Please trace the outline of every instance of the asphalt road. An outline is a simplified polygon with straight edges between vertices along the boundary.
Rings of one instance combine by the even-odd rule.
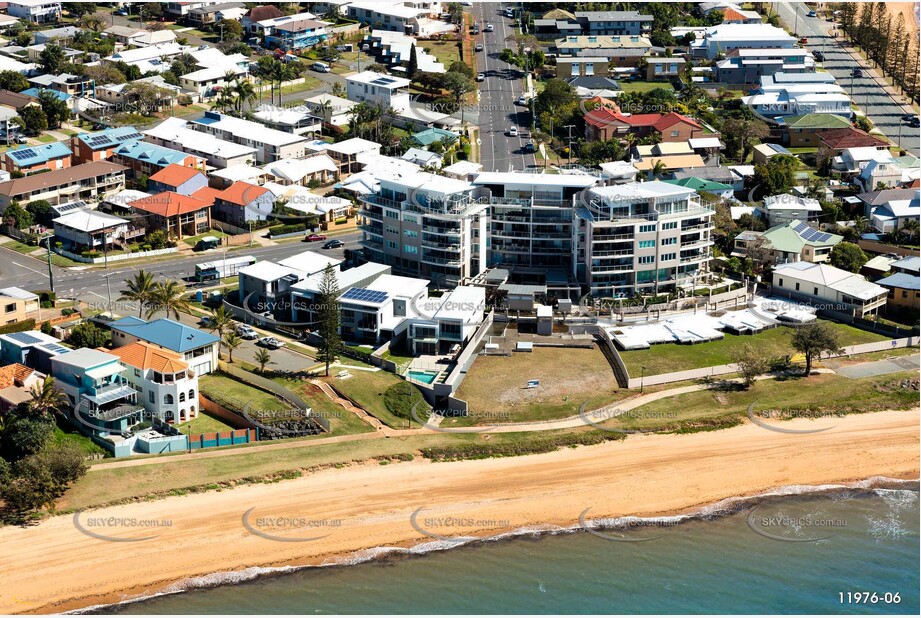
[[[218,248],[208,251],[198,252],[193,256],[129,266],[122,266],[115,262],[108,269],[77,267],[53,267],[55,288],[58,297],[78,299],[101,308],[109,301],[106,277],[110,277],[112,301],[117,299],[124,282],[139,270],[147,270],[171,279],[181,280],[194,274],[196,264],[220,259],[222,253]],[[40,261],[0,246],[0,279],[2,287],[13,286],[30,290],[49,289],[47,265]],[[260,260],[270,260],[277,261],[305,251],[310,250],[342,258],[345,249],[359,249],[360,231],[334,236],[343,241],[344,246],[338,249],[324,250],[321,242],[311,243],[290,241],[269,247],[255,246],[251,249],[240,249],[227,253],[228,257],[251,255]],[[127,313],[118,309],[116,313]]]
[[[842,34],[836,39],[827,33],[834,25],[820,17],[807,17],[808,9],[804,3],[798,2],[788,3],[774,3],[782,20],[789,28],[797,30],[796,34],[807,37],[809,49],[822,51],[826,56],[822,66],[837,79],[838,84],[844,88],[853,101],[888,138],[913,154],[919,156],[919,129],[910,127],[901,119],[902,115],[913,111],[904,98],[894,99],[883,87],[883,81],[872,77],[868,70],[872,62],[858,62],[841,47]],[[852,71],[856,68],[863,68],[863,77],[853,78]]]
[[[515,105],[515,101],[522,95],[524,86],[523,71],[499,59],[501,49],[515,46],[504,41],[517,31],[510,20],[499,13],[503,5],[485,2],[476,4],[468,9],[481,28],[481,34],[476,36],[476,42],[482,42],[485,49],[477,54],[478,71],[485,74],[485,81],[478,83],[480,95],[478,112],[478,123],[480,130],[480,161],[485,171],[516,171],[536,164],[534,154],[525,152],[525,146],[530,137],[531,115],[528,107]],[[512,137],[507,134],[513,125],[519,129],[518,137]],[[484,31],[485,23],[492,23],[496,31],[489,33]]]

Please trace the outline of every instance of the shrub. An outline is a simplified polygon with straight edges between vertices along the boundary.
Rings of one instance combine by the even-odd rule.
[[[275,227],[272,228],[271,233],[272,236],[277,236],[292,233],[304,231],[308,228],[305,223],[300,223],[298,224],[288,224]]]
[[[11,324],[8,324],[0,326],[0,335],[30,330],[33,330],[35,326],[35,319],[31,318]]]

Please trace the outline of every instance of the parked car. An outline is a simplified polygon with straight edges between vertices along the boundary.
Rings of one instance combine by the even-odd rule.
[[[206,328],[210,328],[214,326],[214,320],[210,317],[206,316],[199,319],[199,324]]]
[[[316,62],[311,65],[311,69],[314,71],[324,73],[329,73],[331,69],[328,65],[322,62]]]
[[[481,72],[477,74],[476,79],[477,82],[481,82],[485,81],[485,74]]]
[[[273,337],[265,337],[258,340],[258,345],[271,349],[278,349],[284,346],[283,342]]]
[[[863,77],[863,73],[861,68],[856,68],[852,70],[852,76],[855,77]]]
[[[824,53],[820,51],[817,50],[812,52],[812,54],[815,59],[816,60],[820,62],[824,62],[825,58]]]
[[[320,234],[312,233],[304,236],[303,242],[312,242],[325,240],[327,239],[326,235]]]
[[[518,135],[518,130],[517,126],[512,126],[509,128],[508,135],[511,137],[517,137]]]
[[[245,324],[241,324],[236,327],[236,334],[240,337],[247,340],[251,340],[258,339],[258,333],[250,326]]]
[[[323,245],[322,246],[323,249],[332,249],[342,247],[344,243],[341,240],[335,239],[330,240]]]
[[[801,37],[799,40],[800,44],[805,45],[808,43],[808,38],[806,37]]]
[[[528,101],[526,97],[522,95],[516,100],[516,104],[519,105],[524,106],[528,105]]]
[[[807,14],[808,17],[816,17],[817,15],[816,11],[814,10],[810,10]]]
[[[905,121],[910,121],[917,117],[912,113],[907,113],[902,116],[902,120]]]
[[[493,24],[489,23],[487,23],[484,28],[484,32],[493,32],[494,30],[494,28]]]
[[[478,52],[483,51],[484,47],[485,46],[481,43],[477,43],[475,46],[475,52]]]

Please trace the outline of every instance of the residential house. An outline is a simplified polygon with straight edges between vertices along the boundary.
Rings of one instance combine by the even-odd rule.
[[[390,30],[402,33],[424,36],[431,36],[454,31],[454,26],[443,21],[431,18],[437,18],[441,10],[441,2],[435,1],[409,2],[378,2],[368,1],[362,2],[356,1],[347,5],[348,17],[369,25],[374,29]]]
[[[421,167],[429,167],[437,169],[442,167],[443,163],[443,155],[420,148],[410,148],[400,157],[404,160],[409,161]]]
[[[362,166],[358,159],[363,155],[369,154],[376,155],[380,154],[381,145],[371,141],[360,138],[353,138],[328,145],[325,150],[328,155],[339,163],[339,168],[340,174],[345,175],[361,170]]]
[[[410,80],[400,77],[386,75],[372,71],[364,71],[345,78],[347,87],[347,98],[352,101],[373,103],[385,109],[391,108],[398,113],[407,110],[410,105],[410,98],[407,89],[410,84]]]
[[[727,54],[725,58],[716,61],[713,74],[716,82],[731,87],[749,87],[781,74],[787,77],[788,83],[824,83],[830,74],[816,73],[815,62],[809,50],[797,47],[791,48],[759,48],[749,49],[745,48],[735,49]],[[833,77],[831,83],[835,83]]]
[[[191,12],[196,9],[211,4],[217,4],[213,1],[203,0],[193,0],[189,1],[176,1],[164,3],[164,12],[175,21],[187,20]]]
[[[220,169],[224,169],[239,165],[251,164],[256,162],[257,154],[257,148],[240,144],[213,136],[206,133],[189,128],[186,120],[174,117],[166,119],[154,128],[144,131],[145,139],[156,144],[185,152],[205,159],[208,166]]]
[[[36,24],[40,24],[57,22],[61,18],[62,2],[52,2],[45,0],[15,0],[6,3],[6,10],[9,15],[25,21]]]
[[[606,76],[608,73],[608,59],[602,56],[586,56],[582,57],[558,57],[556,61],[556,77],[560,79],[568,80],[573,77],[588,76]]]
[[[777,264],[801,261],[812,263],[819,263],[828,261],[832,248],[843,240],[843,236],[819,231],[800,221],[793,221],[773,226],[763,233],[766,243],[764,249],[771,253],[765,261]]]
[[[817,221],[822,213],[822,209],[818,200],[802,196],[797,196],[787,193],[764,197],[764,208],[767,213],[769,226],[783,225],[795,221]]]
[[[413,304],[427,292],[428,280],[384,274],[363,287],[350,287],[339,296],[340,312],[340,329],[342,338],[347,341],[362,344],[372,343],[377,345],[392,339],[406,329],[405,319],[413,314]]]
[[[270,261],[259,261],[238,271],[239,290],[238,294],[249,317],[267,312],[273,313],[286,321],[296,308],[291,297],[293,288],[299,283],[313,276],[321,274],[328,265],[335,267],[341,264],[342,260],[311,251],[306,251],[275,263]]]
[[[699,193],[704,192],[711,193],[725,199],[730,199],[733,197],[734,189],[732,185],[722,183],[694,177],[671,180],[664,180],[663,182],[691,189]]]
[[[18,201],[23,206],[34,200],[46,200],[53,205],[77,199],[87,201],[97,201],[109,194],[117,193],[125,188],[125,167],[105,161],[95,161],[84,164],[0,183],[0,210],[4,209],[13,201]]]
[[[918,273],[896,272],[874,282],[887,290],[886,314],[895,316],[906,315],[916,322],[921,308],[921,280]]]
[[[122,218],[94,210],[78,210],[71,213],[55,218],[53,222],[55,237],[70,251],[79,252],[85,250],[96,250],[103,251],[117,243],[124,243],[129,229],[129,222]]]
[[[72,152],[64,142],[53,142],[34,146],[23,146],[11,149],[5,152],[2,159],[2,166],[5,171],[11,172],[20,172],[27,175],[40,171],[65,169],[71,166],[72,158]]]
[[[271,34],[265,35],[265,43],[268,47],[289,50],[297,50],[315,46],[328,38],[330,22],[321,21],[305,17],[298,19],[279,20],[273,25]]]
[[[113,39],[117,45],[124,47],[135,45],[135,41],[147,31],[129,26],[113,25],[99,33],[104,37]]]
[[[274,197],[272,193],[263,187],[243,182],[235,182],[231,186],[216,194],[214,199],[213,214],[215,219],[240,227],[245,227],[249,222],[258,221],[265,221],[272,213],[274,202]]]
[[[639,139],[658,133],[662,142],[685,142],[689,139],[705,136],[705,129],[697,121],[676,112],[670,112],[663,114],[628,114],[616,112],[612,114],[608,108],[597,108],[586,115],[586,139],[590,141],[626,136],[631,133]]]
[[[793,262],[776,266],[772,273],[772,294],[787,296],[829,309],[852,313],[859,317],[877,313],[879,308],[885,305],[888,293],[886,288],[868,281],[862,276],[825,264],[816,264],[805,262]]]
[[[426,354],[446,354],[465,345],[484,321],[484,314],[486,310],[486,288],[479,286],[458,286],[443,296],[435,298],[431,297],[417,300],[413,309],[424,316],[411,320],[407,335],[408,348],[414,356]]]
[[[376,62],[380,63],[399,71],[398,67],[407,62],[415,50],[417,70],[421,72],[432,73],[446,73],[446,67],[438,61],[436,57],[425,50],[415,37],[398,32],[383,30],[373,30],[361,40],[360,46],[363,51],[374,58]]]
[[[879,150],[888,150],[889,142],[852,126],[842,128],[830,129],[819,131],[817,135],[819,146],[824,147],[834,155],[839,155],[845,150],[852,148],[875,148]]]
[[[80,163],[105,160],[109,159],[118,147],[127,142],[131,142],[143,139],[143,135],[130,125],[123,127],[114,127],[95,132],[78,134],[72,141],[75,162]]]
[[[269,163],[284,158],[298,158],[304,155],[306,138],[286,132],[270,129],[259,123],[233,117],[216,112],[206,111],[203,117],[190,122],[189,127],[197,131],[239,144],[256,149],[256,161],[260,163]]]
[[[650,57],[645,60],[647,66],[646,71],[646,81],[670,80],[679,78],[682,71],[686,63],[685,59],[680,57]]]
[[[791,148],[816,147],[820,145],[819,135],[828,131],[846,129],[851,127],[850,121],[843,116],[834,114],[818,113],[813,114],[798,115],[785,117],[781,126],[784,136],[784,142]]]
[[[243,164],[220,170],[216,170],[209,173],[209,186],[219,189],[227,188],[235,182],[242,181],[257,185],[263,185],[267,180],[267,173],[261,168]]]
[[[210,211],[213,201],[205,200],[171,191],[165,191],[148,197],[133,201],[127,204],[132,210],[147,217],[148,230],[163,229],[169,237],[180,240],[184,237],[199,235],[211,229],[211,220]]]
[[[8,287],[4,288],[0,288],[0,324],[6,325],[23,321],[30,318],[34,318],[38,317],[39,309],[39,297],[34,293],[15,287]]]
[[[32,401],[31,389],[35,385],[43,382],[44,376],[33,369],[18,363],[0,366],[0,416],[19,405]]]
[[[150,177],[148,183],[148,190],[153,193],[168,191],[187,196],[191,195],[200,189],[208,186],[208,178],[200,169],[179,164],[169,164]]]
[[[13,363],[22,364],[46,374],[51,372],[51,359],[54,355],[70,352],[69,348],[62,346],[59,339],[36,330],[11,333],[0,335],[0,365],[7,365]]]
[[[0,107],[6,108],[11,110],[18,111],[26,107],[35,106],[40,106],[39,102],[33,97],[19,93],[0,89]]]
[[[907,220],[918,220],[921,215],[921,191],[917,189],[884,189],[856,195],[864,205],[864,216],[868,218],[875,229],[884,233],[891,232],[903,228]]]
[[[151,72],[162,73],[170,69],[172,60],[177,56],[190,50],[189,46],[181,45],[177,42],[162,43],[120,50],[103,59],[107,62],[114,64],[123,62],[131,66],[135,66],[143,73]]]
[[[702,57],[713,60],[721,54],[726,54],[736,49],[793,48],[796,43],[796,39],[781,28],[765,23],[754,24],[722,24],[711,27],[706,30],[702,38],[695,39],[690,46],[692,57]]]
[[[558,58],[567,57],[598,57],[605,58],[609,66],[625,68],[638,66],[641,59],[652,54],[654,48],[647,36],[633,35],[611,35],[607,36],[589,35],[573,35],[557,39],[555,45]]]
[[[125,379],[126,368],[119,361],[118,357],[96,349],[82,348],[51,357],[51,374],[55,381],[55,385],[68,398],[70,405],[65,413],[67,418],[83,432],[98,437],[106,437],[111,432],[120,433],[141,422],[150,418],[138,401],[137,392]]]
[[[752,149],[752,162],[756,165],[765,163],[770,159],[778,155],[783,155],[792,156],[792,152],[786,148],[778,144],[770,143],[762,143],[755,145]]]
[[[335,127],[340,128],[348,126],[353,114],[352,110],[359,103],[325,93],[305,99],[305,106],[311,115],[322,118],[323,124],[329,127]]]
[[[166,318],[149,321],[133,317],[126,317],[111,323],[113,347],[117,348],[129,345],[139,341],[178,354],[196,376],[202,376],[218,369],[219,338],[215,335]]]
[[[212,4],[197,7],[189,11],[186,18],[187,22],[197,28],[205,27],[209,27],[219,23],[224,20],[241,20],[243,16],[247,13],[247,9],[243,3],[233,2],[228,3]]]
[[[298,135],[314,135],[322,132],[323,124],[322,118],[313,114],[305,107],[282,108],[274,105],[260,105],[253,116],[256,120],[270,128]]]
[[[125,142],[115,150],[111,158],[113,162],[124,165],[131,170],[130,175],[136,178],[142,175],[155,176],[169,165],[178,165],[189,169],[201,170],[205,169],[205,161],[199,157],[165,147],[141,141]]]
[[[264,165],[262,170],[266,178],[281,185],[297,185],[305,187],[314,183],[325,185],[335,181],[339,172],[339,163],[327,154],[320,154],[301,159],[284,159]]]
[[[797,115],[826,113],[840,115],[849,119],[853,116],[850,99],[843,91],[837,92],[816,92],[822,85],[806,85],[786,88],[776,91],[742,97],[742,102],[747,105],[752,111],[770,121],[778,123],[780,118]],[[826,90],[833,90],[830,85]]]
[[[181,423],[197,418],[199,409],[199,398],[198,377],[179,353],[139,340],[132,343],[116,347],[110,351],[127,369],[124,376],[128,384],[136,390],[138,400],[149,414],[167,423]]]
[[[276,19],[285,17],[284,13],[276,6],[272,4],[253,6],[249,12],[242,19],[245,34],[252,36],[261,35],[265,35],[265,29],[271,27],[270,22]],[[262,22],[268,22],[263,25]]]
[[[757,11],[747,10],[742,10],[734,6],[730,6],[720,10],[723,14],[723,19],[722,23],[733,24],[759,24],[763,22],[761,16]]]

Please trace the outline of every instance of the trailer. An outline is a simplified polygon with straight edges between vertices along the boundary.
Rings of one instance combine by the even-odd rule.
[[[256,258],[252,256],[243,256],[239,257],[226,258],[195,265],[195,280],[201,282],[205,281],[218,280],[227,277],[235,276],[239,270],[256,262]]]

